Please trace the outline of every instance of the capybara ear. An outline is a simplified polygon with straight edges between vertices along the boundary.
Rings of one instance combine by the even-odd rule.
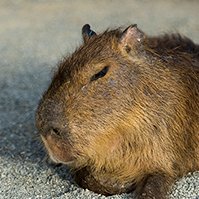
[[[120,45],[124,48],[125,48],[128,53],[132,48],[133,48],[139,45],[143,41],[145,36],[143,32],[137,28],[137,24],[133,24],[135,25],[131,25],[125,29],[122,33],[121,37],[120,38]]]
[[[85,24],[82,28],[82,36],[85,43],[89,38],[90,38],[95,35],[97,34],[92,30],[90,29],[90,25],[89,24]]]

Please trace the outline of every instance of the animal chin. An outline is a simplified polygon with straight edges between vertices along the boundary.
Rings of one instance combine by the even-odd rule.
[[[53,155],[54,154],[49,151],[49,156],[52,161],[57,164],[61,164],[59,163],[70,166],[74,164],[74,161],[73,160],[69,161],[65,161],[61,160]]]

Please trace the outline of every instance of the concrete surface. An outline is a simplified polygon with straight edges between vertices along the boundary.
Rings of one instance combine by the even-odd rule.
[[[67,169],[62,166],[58,168],[54,168],[50,166],[44,161],[45,157],[45,153],[36,136],[36,130],[34,126],[34,113],[38,102],[44,90],[48,85],[54,69],[58,60],[68,53],[73,51],[81,42],[81,36],[80,32],[83,24],[90,23],[95,31],[100,31],[110,27],[116,27],[122,25],[128,25],[132,23],[137,23],[142,30],[150,34],[157,34],[170,31],[178,31],[192,38],[194,41],[199,42],[198,32],[199,34],[199,1],[195,0],[185,1],[162,1],[127,0],[125,1],[117,0],[85,1],[75,0],[71,1],[57,0],[25,0],[0,0],[0,199],[14,198],[18,199],[39,198],[46,199],[55,198],[59,199],[64,198],[74,199],[91,198],[106,198],[77,187],[73,182]],[[180,180],[174,187],[171,195],[171,199],[194,199],[199,198],[199,171]],[[123,194],[123,195],[110,197],[111,199],[131,198],[132,195]]]

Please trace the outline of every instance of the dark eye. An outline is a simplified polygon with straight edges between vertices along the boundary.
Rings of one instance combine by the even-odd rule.
[[[109,66],[105,66],[101,71],[92,76],[90,81],[94,81],[105,76],[109,69]]]

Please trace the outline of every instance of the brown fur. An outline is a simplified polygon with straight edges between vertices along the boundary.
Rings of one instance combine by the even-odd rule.
[[[91,37],[70,56],[66,58],[61,62],[49,88],[45,93],[39,105],[36,117],[36,123],[49,154],[54,161],[69,164],[75,170],[77,182],[83,187],[107,195],[131,191],[135,188],[139,198],[148,199],[146,198],[164,199],[171,185],[175,180],[191,171],[199,170],[199,46],[195,44],[189,39],[176,34],[157,37],[147,37],[136,27],[132,26],[124,31],[120,29],[112,30]],[[109,66],[109,70],[105,76],[94,81],[89,81],[92,76],[102,70],[105,66]]]

